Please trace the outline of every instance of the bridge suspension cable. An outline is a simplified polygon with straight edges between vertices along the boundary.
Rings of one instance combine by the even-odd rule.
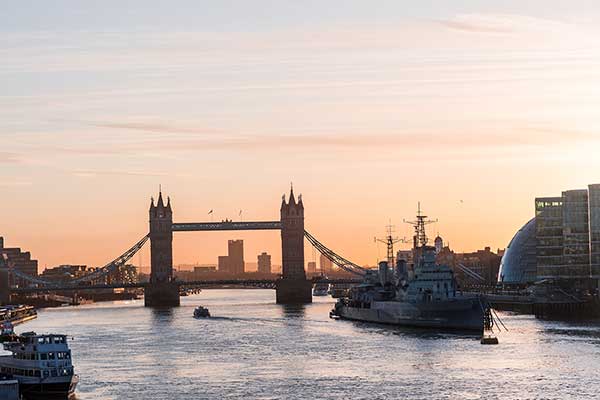
[[[114,260],[102,267],[89,274],[70,280],[67,282],[62,282],[58,283],[49,281],[26,274],[15,269],[11,269],[10,272],[16,276],[31,283],[40,285],[51,288],[54,286],[64,285],[65,283],[73,285],[83,282],[90,282],[101,278],[115,271],[119,267],[123,265],[128,261],[142,248],[149,238],[149,235],[146,235],[124,253]]]
[[[471,269],[460,263],[457,263],[456,266],[464,273],[470,278],[480,282],[485,282],[485,278],[476,272]]]
[[[346,271],[356,275],[363,276],[366,274],[367,269],[349,261],[328,248],[320,242],[313,236],[308,232],[304,230],[304,234],[307,240],[322,254],[333,263],[340,268]]]

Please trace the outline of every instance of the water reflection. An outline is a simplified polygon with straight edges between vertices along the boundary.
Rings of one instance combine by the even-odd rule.
[[[358,328],[367,331],[365,332],[375,333],[388,336],[401,336],[409,338],[414,338],[430,340],[447,339],[474,339],[478,340],[481,338],[481,334],[473,331],[445,330],[439,330],[414,327],[407,327],[365,322],[353,321],[345,321],[352,323]]]
[[[280,306],[281,308],[282,316],[285,318],[299,319],[303,319],[306,313],[306,309],[304,304],[286,304]]]
[[[152,308],[152,319],[155,324],[172,324],[174,320],[174,309],[170,307],[168,308]]]

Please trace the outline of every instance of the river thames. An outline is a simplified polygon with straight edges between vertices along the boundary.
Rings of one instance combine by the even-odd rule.
[[[478,337],[390,327],[329,319],[328,313],[334,303],[330,297],[316,298],[312,305],[293,307],[275,305],[274,290],[205,290],[198,295],[182,297],[182,307],[166,310],[145,309],[141,300],[39,310],[38,319],[18,327],[17,332],[64,333],[75,339],[70,342],[76,372],[80,375],[78,400],[150,399],[306,399],[543,399],[598,398],[600,390],[600,324],[565,323],[539,321],[531,316],[500,314],[510,331],[499,335],[500,346],[482,346]],[[207,306],[214,318],[197,320],[191,316],[196,305]]]

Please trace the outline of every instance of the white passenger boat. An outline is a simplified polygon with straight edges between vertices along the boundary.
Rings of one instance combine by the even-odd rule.
[[[47,399],[70,399],[74,394],[79,378],[74,372],[71,357],[71,351],[68,346],[66,335],[54,334],[38,335],[32,331],[15,337],[15,340],[3,343],[4,349],[13,354],[0,356],[0,373],[13,376],[19,383],[20,392],[24,399],[28,400]]]

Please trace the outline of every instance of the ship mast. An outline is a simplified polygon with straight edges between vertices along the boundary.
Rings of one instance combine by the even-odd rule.
[[[386,226],[388,233],[385,239],[380,239],[376,237],[374,238],[375,242],[380,242],[386,244],[387,248],[387,258],[388,266],[393,267],[395,264],[394,243],[405,242],[407,241],[404,238],[402,239],[393,236],[394,230],[394,226],[392,225],[390,219],[390,224]]]
[[[404,220],[404,222],[408,224],[413,226],[415,230],[415,234],[413,238],[413,245],[415,249],[419,247],[423,247],[427,245],[428,239],[426,235],[425,228],[426,225],[431,224],[437,222],[437,220],[428,220],[426,215],[423,215],[421,211],[420,202],[418,202],[418,209],[416,219],[416,221],[408,221]]]

